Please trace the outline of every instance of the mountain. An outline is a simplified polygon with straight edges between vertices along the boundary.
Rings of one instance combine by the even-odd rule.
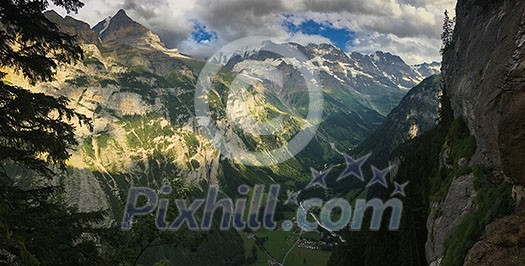
[[[113,17],[109,17],[95,25],[92,29],[96,34],[100,36],[103,41],[114,41],[118,34],[122,36],[122,37],[139,38],[151,31],[146,28],[140,24],[131,19],[123,9],[120,9]]]
[[[359,76],[371,76],[378,83],[387,87],[395,85],[399,88],[406,90],[410,89],[429,76],[439,74],[440,62],[426,63],[413,66],[407,65],[399,56],[386,52],[378,51],[372,54],[368,55],[361,54],[356,52],[346,53],[336,46],[329,44],[309,44],[305,46],[295,43],[281,44],[277,44],[270,41],[266,41],[258,45],[256,45],[228,53],[220,53],[210,60],[215,63],[232,66],[240,61],[244,61],[249,59],[253,59],[261,61],[265,61],[265,50],[280,49],[287,49],[279,46],[286,45],[293,49],[297,49],[302,52],[317,69],[321,69],[336,77],[344,79]],[[335,68],[334,62],[339,62],[343,64],[339,69]]]
[[[325,109],[319,130],[305,149],[294,157],[276,166],[256,167],[240,164],[220,154],[213,145],[213,140],[198,127],[202,117],[197,117],[194,111],[195,85],[206,61],[182,55],[173,49],[167,49],[153,32],[131,19],[124,10],[120,10],[117,14],[100,22],[91,29],[83,22],[51,12],[46,14],[64,31],[78,36],[84,53],[82,62],[61,68],[54,81],[31,86],[11,71],[9,77],[11,82],[51,95],[68,97],[72,108],[93,120],[94,132],[81,127],[75,131],[80,144],[72,153],[67,176],[60,176],[57,181],[65,186],[67,202],[78,205],[81,211],[107,210],[110,214],[107,224],[116,224],[121,219],[123,204],[130,186],[146,186],[158,188],[167,180],[180,180],[193,196],[199,196],[207,185],[220,183],[222,195],[238,196],[238,185],[282,183],[283,189],[297,190],[307,185],[311,178],[310,168],[323,169],[331,165],[340,165],[342,160],[340,152],[352,149],[371,134],[406,94],[409,88],[418,84],[425,77],[393,54],[378,52],[373,55],[349,54],[336,47],[326,44],[312,44],[305,46],[293,43],[279,44],[268,42],[262,45],[279,49],[297,49],[307,57],[305,65],[319,76],[325,99]],[[247,50],[243,53],[230,56],[218,74],[210,80],[214,86],[207,96],[210,111],[209,115],[221,131],[221,137],[246,149],[264,153],[281,146],[298,133],[307,122],[304,117],[308,106],[307,88],[294,60],[269,53]],[[244,231],[209,232],[207,241],[194,252],[165,246],[147,253],[141,264],[153,264],[160,257],[182,264],[217,265],[229,265],[244,258],[247,235]],[[265,121],[279,116],[283,123],[272,129],[271,135],[260,135],[245,129],[255,120]],[[239,99],[230,96],[237,92],[232,84],[237,76],[255,81]],[[282,72],[282,87],[267,79],[263,71],[266,63]],[[345,197],[352,193],[345,185],[335,188],[334,196]],[[280,206],[276,216],[283,217],[292,210]],[[230,114],[241,116],[240,121],[231,121]],[[267,256],[259,253],[261,260]]]
[[[33,90],[71,99],[71,106],[94,120],[94,133],[79,127],[77,134],[81,144],[73,153],[69,163],[70,177],[57,179],[67,188],[66,200],[85,211],[108,210],[112,216],[108,224],[119,220],[128,188],[132,185],[160,187],[165,180],[184,180],[184,186],[197,196],[202,192],[200,186],[220,183],[223,195],[236,195],[239,184],[283,184],[283,189],[298,190],[312,180],[308,168],[341,167],[339,150],[365,153],[368,149],[382,155],[381,160],[396,163],[396,170],[391,179],[408,185],[403,201],[405,210],[400,232],[341,232],[346,242],[337,247],[330,261],[334,265],[493,265],[498,264],[523,265],[525,261],[521,251],[525,242],[523,200],[525,196],[522,154],[523,149],[524,77],[525,2],[516,1],[459,0],[453,41],[444,50],[442,81],[437,77],[422,79],[437,72],[439,63],[409,66],[398,56],[382,52],[371,54],[347,53],[329,44],[262,43],[261,47],[280,50],[297,49],[306,56],[305,65],[319,76],[325,96],[325,110],[320,129],[310,144],[300,154],[276,167],[253,167],[239,164],[221,155],[199,129],[193,103],[196,82],[205,61],[187,57],[165,47],[157,36],[121,11],[90,29],[81,21],[48,12],[48,17],[59,24],[63,31],[78,35],[85,53],[83,61],[60,72],[55,81],[36,85]],[[294,68],[297,58],[287,58],[274,53],[244,49],[237,53],[221,55],[214,61],[225,65],[212,81],[216,87],[209,93],[210,113],[226,139],[252,150],[267,152],[294,136],[305,122],[306,86],[298,82],[302,77]],[[206,242],[193,252],[166,248],[148,254],[140,263],[153,264],[158,258],[155,253],[171,254],[167,259],[181,264],[230,265],[245,259],[246,232],[209,233]],[[241,126],[227,118],[232,114],[253,115],[260,122],[280,115],[285,123],[272,131],[272,136],[261,136],[241,129],[252,120],[242,119]],[[229,100],[228,95],[235,92],[231,86],[236,75],[256,80],[242,100]],[[355,198],[350,185],[344,184],[331,190],[319,192],[319,197]],[[265,70],[268,65],[282,72],[282,87],[266,78]],[[278,217],[285,217],[291,210],[279,207]],[[11,71],[10,78],[14,84],[24,82]],[[380,195],[369,189],[364,197]]]
[[[443,51],[442,74],[442,94],[439,105],[439,122],[435,127],[396,148],[390,155],[380,158],[393,164],[394,168],[391,179],[407,185],[403,208],[410,211],[403,214],[401,230],[397,232],[382,231],[365,233],[345,232],[346,243],[336,248],[330,260],[330,265],[510,265],[525,265],[525,257],[521,251],[525,238],[523,227],[525,220],[524,204],[525,192],[524,166],[522,153],[525,143],[525,133],[523,124],[525,111],[525,45],[525,26],[524,22],[525,2],[520,1],[459,0],[457,4],[455,26],[451,42],[447,43]],[[362,145],[375,148],[382,134],[403,136],[407,131],[402,123],[391,127],[388,121]],[[403,103],[391,113],[392,119],[402,109]]]
[[[379,162],[386,162],[391,158],[391,154],[397,147],[406,142],[413,139],[434,128],[438,122],[438,113],[440,106],[440,97],[442,93],[442,79],[440,75],[435,75],[426,79],[409,91],[399,104],[387,117],[381,126],[374,131],[371,136],[359,144],[353,153],[362,153],[366,154],[371,152],[374,159]]]
[[[92,29],[104,42],[109,43],[114,42],[121,43],[125,43],[128,41],[134,41],[142,39],[147,37],[152,32],[140,24],[131,19],[124,10],[121,9],[113,16],[101,21],[92,28]]]
[[[167,49],[160,39],[158,35],[155,34],[150,30],[131,19],[123,9],[120,9],[114,16],[106,18],[107,19],[101,21],[92,28],[92,31],[96,33],[105,44],[110,46],[123,45],[125,48],[131,46],[139,47],[145,49],[153,49],[165,52],[175,56],[180,55],[177,49]]]
[[[417,65],[412,66],[412,68],[413,68],[422,75],[422,76],[427,77],[434,75],[437,75],[441,73],[441,63],[439,62],[434,62],[430,63],[425,63]]]
[[[311,44],[304,46],[295,43],[279,44],[266,41],[254,50],[245,48],[227,55],[222,54],[211,61],[225,64],[227,68],[235,72],[240,72],[255,65],[262,69],[265,63],[270,66],[293,65],[292,60],[268,51],[291,51],[296,49],[305,55],[308,61],[304,62],[308,69],[318,74],[322,85],[331,90],[325,90],[325,94],[345,95],[339,98],[344,100],[348,97],[385,116],[396,106],[409,89],[413,87],[430,75],[424,75],[408,65],[399,57],[389,53],[377,52],[371,55],[365,55],[357,53],[346,53],[339,48],[329,44]],[[255,76],[259,73],[248,73]]]
[[[386,77],[395,84],[401,88],[406,89],[410,89],[421,81],[421,77],[422,78],[428,77],[428,75],[423,75],[416,70],[406,64],[399,56],[394,55],[390,53],[385,53],[379,51],[369,56],[373,61],[374,64],[378,69],[382,73],[377,73],[376,76],[381,76],[381,74]]]
[[[331,138],[355,140],[349,144],[357,144],[372,132],[382,121],[378,116],[390,113],[406,93],[406,87],[413,87],[421,81],[422,74],[406,64],[402,59],[389,53],[377,52],[371,55],[364,55],[357,53],[348,54],[333,45],[325,44],[311,44],[304,46],[294,43],[279,44],[268,41],[255,48],[259,50],[245,48],[228,55],[221,54],[216,58],[211,58],[215,62],[222,62],[230,71],[264,79],[268,74],[268,69],[275,68],[286,74],[291,65],[298,65],[298,60],[305,60],[300,65],[317,74],[324,89],[326,122],[321,125],[321,132],[327,132],[326,140]],[[376,145],[369,149],[385,156],[406,139],[411,129],[425,131],[434,126],[437,113],[437,94],[441,88],[437,78],[431,78],[417,87],[405,97],[405,101],[386,118],[382,131],[376,131],[376,135],[368,139],[368,143]],[[275,98],[284,99],[284,105],[295,106],[300,102],[302,90],[297,89],[298,82],[294,82],[292,87],[276,88],[277,94],[267,98]],[[291,54],[298,50],[304,55],[305,59],[285,57],[271,51],[279,51],[283,54]],[[378,147],[390,141],[386,154]],[[391,135],[382,135],[386,130],[390,130]],[[405,132],[395,126],[401,127],[406,126]],[[360,119],[355,118],[351,114],[357,114]],[[295,99],[292,103],[285,99]],[[354,148],[347,144],[344,148]],[[432,66],[438,67],[440,63],[436,63]]]

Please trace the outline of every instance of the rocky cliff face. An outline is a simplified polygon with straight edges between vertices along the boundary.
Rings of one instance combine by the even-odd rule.
[[[525,147],[525,132],[523,122],[523,115],[525,111],[525,13],[525,3],[521,1],[489,1],[463,0],[457,4],[457,23],[453,46],[445,53],[443,68],[445,85],[450,96],[455,114],[466,118],[471,131],[478,140],[479,148],[474,160],[485,163],[498,169],[507,177],[520,184],[525,184],[525,165],[522,160],[522,152]]]
[[[485,1],[477,0],[459,0],[457,6],[457,21],[452,45],[445,51],[442,69],[445,89],[450,98],[455,117],[464,118],[477,143],[477,150],[468,165],[483,165],[491,169],[488,181],[495,183],[505,180],[513,184],[514,198],[519,209],[519,201],[523,196],[523,186],[525,182],[525,165],[523,161],[523,152],[525,145],[525,2],[514,0]],[[519,210],[514,214],[501,218],[486,226],[481,239],[461,239],[463,243],[479,240],[467,254],[464,265],[491,265],[498,264],[523,265],[525,258],[522,252],[525,241],[523,226],[525,218]],[[428,219],[429,235],[427,246],[427,259],[435,264],[439,264],[444,253],[445,239],[454,238],[450,225],[454,228],[458,228],[460,223],[448,222],[439,226],[441,215],[430,215]],[[453,209],[460,211],[463,216],[467,213],[480,212],[488,212],[479,199],[473,202],[471,194],[476,193],[481,194],[479,188],[473,192],[471,184],[476,181],[463,178],[463,182],[454,181],[449,188],[447,197],[456,197]],[[445,202],[433,202],[431,212],[435,214],[436,206]],[[451,207],[447,205],[441,209],[445,214]],[[493,196],[492,202],[500,200],[502,196]],[[467,186],[471,189],[460,189]]]

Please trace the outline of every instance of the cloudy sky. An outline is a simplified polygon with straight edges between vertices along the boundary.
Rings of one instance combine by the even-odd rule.
[[[340,47],[347,52],[355,51],[365,53],[371,53],[378,50],[387,51],[399,55],[409,63],[413,64],[440,60],[439,50],[441,45],[440,36],[444,9],[454,12],[455,0],[148,0],[83,0],[85,6],[74,17],[87,22],[92,26],[101,20],[116,13],[121,8],[126,10],[129,16],[157,33],[168,47],[177,47],[184,53],[206,58],[228,42],[244,37],[253,36],[268,36],[275,40],[297,42],[303,44],[311,42],[318,43],[331,43]],[[63,14],[60,9],[55,9]]]

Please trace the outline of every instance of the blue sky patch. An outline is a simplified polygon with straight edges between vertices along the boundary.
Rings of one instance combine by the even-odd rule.
[[[298,33],[309,35],[319,35],[324,37],[328,39],[335,45],[344,50],[346,50],[347,43],[352,44],[354,38],[355,32],[351,31],[347,29],[341,29],[335,28],[331,22],[321,23],[316,22],[312,20],[307,20],[298,25],[296,25],[289,20],[285,18],[284,25],[288,32],[293,34]],[[286,18],[289,18],[293,15],[287,15]]]
[[[193,28],[192,37],[196,42],[202,44],[206,44],[211,42],[217,39],[217,33],[213,31],[208,31],[206,26],[201,23],[197,20],[193,20],[194,24]]]

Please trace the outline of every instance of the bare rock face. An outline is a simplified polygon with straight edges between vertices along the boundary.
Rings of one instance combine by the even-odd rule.
[[[523,211],[516,214],[511,215],[498,220],[487,226],[484,239],[475,244],[469,252],[465,260],[464,265],[472,266],[489,265],[525,265],[525,231],[524,214]]]
[[[460,224],[465,216],[475,209],[475,192],[473,183],[474,179],[473,173],[468,175],[459,177],[453,180],[448,193],[444,201],[432,203],[430,207],[430,217],[427,221],[428,237],[429,240],[426,244],[426,255],[427,261],[439,266],[445,249],[445,242],[454,231],[456,227]]]
[[[525,2],[516,0],[483,1],[477,0],[459,0],[457,8],[457,22],[454,42],[451,47],[444,55],[443,71],[446,89],[451,99],[455,115],[466,118],[470,129],[477,139],[478,147],[475,162],[485,164],[500,170],[508,177],[521,184],[525,184],[525,165],[522,159],[525,142],[525,121],[523,117],[525,110],[525,63],[524,59],[525,45]]]
[[[512,182],[515,186],[513,197],[518,203],[523,197],[523,186],[525,182],[525,163],[523,163],[523,152],[525,148],[525,1],[513,0],[459,0],[456,11],[457,19],[453,42],[444,54],[443,66],[442,70],[446,92],[450,98],[455,117],[464,117],[471,132],[475,136],[478,148],[469,165],[487,165],[494,170],[495,178],[503,178]],[[471,248],[464,262],[465,265],[525,265],[525,214],[517,207],[514,213],[490,223],[485,229],[482,239]],[[437,237],[433,240],[429,238],[427,245],[427,258],[435,264],[440,265]],[[429,231],[436,228],[440,221],[431,215],[428,219]],[[452,184],[448,197],[452,194],[462,195],[461,191],[456,191]],[[448,233],[445,227],[437,230],[437,234],[442,236]],[[465,207],[469,204],[463,201]]]

